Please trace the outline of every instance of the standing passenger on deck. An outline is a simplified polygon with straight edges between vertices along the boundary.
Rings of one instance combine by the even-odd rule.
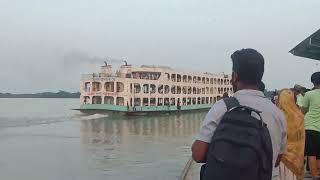
[[[243,49],[235,52],[231,55],[233,65],[232,70],[232,83],[234,91],[235,91],[234,96],[242,106],[247,106],[255,109],[261,112],[262,119],[267,125],[271,139],[273,153],[267,154],[271,156],[272,164],[270,167],[272,172],[272,179],[277,179],[279,175],[279,169],[277,167],[280,162],[281,156],[285,151],[287,140],[287,126],[284,114],[268,99],[264,95],[259,89],[259,83],[261,83],[264,71],[264,58],[260,53],[253,49]],[[197,137],[192,146],[192,156],[195,161],[201,163],[205,163],[207,159],[207,154],[211,140],[222,118],[227,111],[227,107],[223,99],[214,104],[204,119],[203,124]],[[241,171],[241,169],[230,170],[230,174]],[[225,159],[218,159],[222,163]],[[240,176],[236,179],[244,179]],[[250,153],[245,155],[250,156]],[[237,162],[237,159],[233,160]]]
[[[316,178],[320,179],[319,176],[317,166],[317,157],[320,157],[320,72],[317,72],[311,75],[311,81],[314,85],[314,90],[310,91],[306,93],[303,99],[302,110],[305,115],[305,119],[304,117],[305,123],[306,135],[305,150],[305,156],[307,156],[308,157],[309,167],[310,168],[312,177],[316,179]]]
[[[281,160],[286,168],[281,165],[281,176],[280,180],[292,180],[292,179],[303,180],[304,178],[304,159],[305,137],[304,121],[304,117],[297,104],[296,106],[295,96],[294,92],[290,90],[284,90],[280,92],[278,106],[284,113],[287,121],[288,133],[287,131],[288,141],[287,148]],[[290,171],[286,170],[289,169]]]
[[[296,104],[301,108],[303,105],[303,98],[305,94],[306,90],[307,89],[299,85],[295,85],[293,89],[294,95],[295,93],[296,100]]]

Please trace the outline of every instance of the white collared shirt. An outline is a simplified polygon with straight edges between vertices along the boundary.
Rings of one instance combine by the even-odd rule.
[[[276,107],[269,99],[267,99],[261,91],[253,90],[240,90],[235,93],[234,96],[239,102],[242,105],[246,106],[251,107],[262,112],[261,115],[264,122],[266,123],[271,137],[273,149],[273,164],[275,164],[278,155],[284,153],[287,143],[287,125],[285,117],[281,110]],[[216,128],[221,120],[223,116],[227,111],[227,107],[222,99],[214,104],[210,110],[207,114],[204,120],[196,139],[205,142],[210,143],[214,132]],[[273,170],[273,179],[277,178],[279,174],[279,169],[274,167]]]

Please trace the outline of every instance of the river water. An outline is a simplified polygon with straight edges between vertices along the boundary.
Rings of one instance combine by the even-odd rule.
[[[79,107],[79,99],[0,99],[0,171],[1,179],[10,180],[94,180],[159,180],[170,180],[178,178],[185,164],[190,156],[190,148],[194,135],[199,128],[205,113],[187,113],[176,115],[170,115],[166,114],[160,115],[129,117],[122,116],[116,117],[105,115],[85,115],[70,109]]]

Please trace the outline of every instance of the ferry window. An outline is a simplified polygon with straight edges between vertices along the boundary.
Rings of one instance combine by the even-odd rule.
[[[143,98],[143,106],[149,106],[149,99],[147,98]]]
[[[124,106],[124,98],[122,97],[117,97],[116,100],[116,105],[123,106]]]
[[[181,94],[181,87],[179,86],[177,86],[177,94]]]
[[[134,98],[134,106],[141,106],[141,99],[139,98]]]
[[[117,92],[123,92],[124,90],[124,84],[122,82],[118,82],[116,83],[117,85]]]
[[[114,97],[110,96],[105,96],[104,99],[104,104],[112,104],[113,106],[114,102]]]
[[[86,92],[90,92],[91,87],[91,83],[90,82],[86,82],[84,85],[84,91]]]
[[[224,92],[227,92],[227,90],[228,89],[224,88]]]
[[[213,78],[210,78],[210,84],[213,84]]]
[[[217,80],[218,79],[214,78],[214,84],[217,84]]]
[[[213,94],[214,92],[213,87],[211,87],[210,90],[210,94]]]
[[[205,104],[205,97],[202,97],[201,100],[201,104]]]
[[[181,75],[179,74],[177,74],[177,82],[181,82]]]
[[[169,79],[170,81],[170,74],[169,73],[165,73],[168,81]]]
[[[197,90],[196,87],[193,87],[193,94],[197,94]]]
[[[185,82],[186,84],[187,80],[187,75],[183,75],[183,82]]]
[[[143,87],[143,92],[145,93],[149,93],[149,84],[144,84]]]
[[[217,97],[214,97],[213,99],[214,103],[217,102]]]
[[[203,77],[202,78],[202,83],[205,84],[205,79],[207,78]]]
[[[194,96],[194,98],[192,98],[192,103],[193,105],[197,104],[197,100]]]
[[[135,79],[140,79],[141,77],[140,78],[140,73],[138,72],[132,72],[132,77]]]
[[[101,104],[102,102],[102,97],[100,96],[93,96],[92,100],[92,104]]]
[[[189,85],[188,90],[188,94],[191,94],[192,93],[192,89]]]
[[[105,90],[108,92],[114,92],[114,82],[106,82],[105,85]]]
[[[141,89],[140,84],[136,83],[134,85],[134,93],[140,93]]]
[[[183,105],[186,105],[186,98],[183,98],[182,101]]]
[[[156,106],[156,98],[150,98],[150,106]]]
[[[217,87],[214,88],[214,93],[217,94],[218,90],[217,92]]]
[[[211,96],[210,99],[210,104],[214,103],[212,102],[213,98]]]
[[[158,98],[158,106],[162,106],[163,104],[163,98]]]
[[[171,93],[174,94],[176,93],[176,86],[174,84],[171,88]]]
[[[209,78],[206,78],[206,84],[209,84]]]
[[[130,93],[132,93],[132,83],[130,83]]]
[[[201,77],[198,77],[197,83],[201,83]]]
[[[168,94],[170,91],[170,87],[167,85],[165,85],[165,94]]]
[[[90,97],[88,96],[84,96],[84,100],[83,103],[86,104],[91,104],[90,99]]]
[[[169,104],[174,105],[175,105],[175,98],[172,98],[170,99],[171,103]]]
[[[92,90],[93,92],[100,91],[101,91],[101,83],[99,82],[92,82]]]
[[[158,92],[159,94],[163,94],[163,85],[159,85],[158,88]]]
[[[176,82],[176,74],[172,74],[171,76],[171,80],[174,82]]]
[[[130,100],[130,106],[132,106],[133,101],[131,97]]]
[[[209,97],[206,97],[206,104],[209,104]]]
[[[197,94],[201,94],[201,88],[197,88]]]
[[[187,87],[185,86],[184,85],[182,90],[183,94],[187,94]]]
[[[195,75],[193,78],[193,83],[197,83],[197,77]]]
[[[187,98],[187,105],[191,105],[191,98]]]
[[[220,84],[220,80],[219,78],[217,83],[218,83],[219,86]]]
[[[224,85],[228,84],[227,83],[226,78],[224,81]]]
[[[206,87],[206,94],[209,94],[209,87]]]
[[[198,97],[198,104],[201,104],[201,99],[202,98]]]
[[[132,74],[133,78],[137,79],[141,79],[154,80],[158,80],[161,75],[161,73],[157,72],[133,72]]]
[[[150,93],[153,94],[156,92],[156,85],[152,84],[150,86]]]
[[[188,83],[192,83],[192,76],[188,76]]]
[[[205,88],[201,88],[203,89],[201,90],[202,94],[205,94]]]
[[[166,106],[170,105],[170,103],[169,98],[164,98],[164,105]]]

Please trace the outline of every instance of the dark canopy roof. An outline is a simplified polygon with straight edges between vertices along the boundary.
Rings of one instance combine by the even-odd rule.
[[[302,57],[309,58],[317,60],[320,60],[320,29],[314,33],[310,36],[304,40],[291,50],[290,51],[293,55]]]

